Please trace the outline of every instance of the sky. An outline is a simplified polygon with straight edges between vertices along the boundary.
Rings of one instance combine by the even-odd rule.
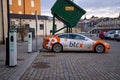
[[[93,17],[91,16],[100,17],[118,17],[120,13],[120,0],[73,0],[74,2],[75,3],[86,11],[86,12],[85,16],[84,14],[82,18],[84,18],[86,16],[88,18]],[[54,4],[56,1],[57,0],[41,0],[42,15],[52,16],[51,13],[51,8]]]

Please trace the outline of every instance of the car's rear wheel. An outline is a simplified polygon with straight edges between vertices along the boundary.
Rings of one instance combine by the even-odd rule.
[[[61,52],[63,49],[62,45],[58,43],[57,43],[53,45],[52,50],[57,53]]]
[[[116,41],[120,41],[120,39],[116,39]]]
[[[105,50],[105,49],[104,45],[100,44],[97,44],[95,47],[95,52],[99,53],[103,53]]]

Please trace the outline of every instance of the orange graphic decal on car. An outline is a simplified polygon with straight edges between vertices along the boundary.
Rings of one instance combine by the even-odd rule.
[[[84,47],[83,46],[83,44],[80,44],[80,48]]]
[[[53,44],[57,42],[60,42],[60,39],[55,37],[51,37],[50,39],[49,37],[49,41],[46,46],[50,49],[51,49]]]

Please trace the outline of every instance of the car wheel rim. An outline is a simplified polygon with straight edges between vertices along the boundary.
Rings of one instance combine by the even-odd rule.
[[[96,50],[98,53],[102,53],[104,51],[104,47],[102,45],[98,45],[96,46]]]
[[[62,49],[61,45],[57,44],[53,46],[55,47],[53,48],[55,52],[60,52]]]

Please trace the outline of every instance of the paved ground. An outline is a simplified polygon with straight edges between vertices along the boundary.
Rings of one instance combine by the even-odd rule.
[[[27,53],[27,42],[18,42],[17,47],[18,47],[17,60],[17,67],[15,67],[11,68],[7,66],[5,66],[5,58],[6,54],[5,45],[0,45],[0,80],[16,80],[20,78],[21,76],[29,66],[32,62],[32,59],[33,61],[36,56],[37,56],[38,52],[36,53]],[[39,41],[43,39],[41,38],[37,39],[39,40],[37,47],[38,45],[38,49],[40,49],[41,45],[41,41]],[[35,50],[36,49],[35,40],[33,40],[33,50]]]
[[[98,54],[87,52],[69,52],[57,53],[47,52],[43,52],[39,54],[38,55],[27,70],[21,78],[20,80],[120,80],[120,42],[112,41],[106,41],[111,44],[111,51],[109,53],[103,54]]]
[[[56,53],[45,51],[39,53],[41,54],[35,53],[28,54],[27,51],[27,42],[21,43],[22,42],[18,42],[18,56],[17,60],[18,62],[17,67],[11,68],[5,66],[5,45],[0,45],[0,80],[40,80],[119,80],[120,78],[120,42],[112,41],[106,41],[111,44],[111,49],[109,53],[105,54],[98,54],[87,52],[64,52],[56,54]],[[40,49],[41,45],[42,38],[39,38],[38,43],[38,49]],[[33,40],[33,44],[34,44],[33,49],[34,51],[36,47],[35,44],[35,40]]]

